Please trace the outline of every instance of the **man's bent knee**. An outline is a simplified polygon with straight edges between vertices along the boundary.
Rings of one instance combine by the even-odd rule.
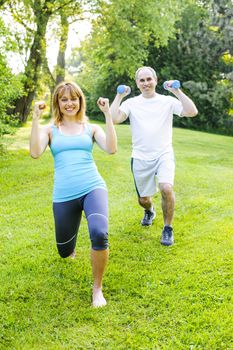
[[[151,203],[151,198],[149,197],[139,197],[138,200],[140,205],[145,206],[152,204]]]

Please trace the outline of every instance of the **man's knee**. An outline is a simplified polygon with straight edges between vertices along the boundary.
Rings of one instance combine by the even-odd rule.
[[[142,206],[146,206],[151,205],[151,198],[149,197],[139,197],[138,200],[140,205]]]
[[[167,183],[164,183],[159,185],[161,193],[161,195],[165,198],[173,196],[174,192],[173,191],[173,187],[172,185]]]

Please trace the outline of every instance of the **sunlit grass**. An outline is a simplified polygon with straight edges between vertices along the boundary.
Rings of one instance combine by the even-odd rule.
[[[53,179],[53,158],[48,150],[39,161],[31,159],[27,148],[29,128],[22,128],[14,139],[4,140],[10,149],[0,157],[0,230],[1,239],[0,250],[1,257],[0,318],[0,349],[40,350],[81,349],[108,350],[187,349],[232,350],[232,246],[233,148],[232,138],[180,129],[174,129],[174,143],[176,155],[176,209],[174,222],[175,244],[172,248],[160,246],[159,240],[163,224],[159,194],[155,198],[157,217],[152,227],[144,228],[139,225],[143,212],[137,204],[137,199],[130,170],[130,126],[122,125],[117,127],[119,142],[118,153],[114,156],[109,156],[95,147],[95,157],[99,170],[105,179],[109,189],[110,223],[109,235],[110,245],[110,259],[104,282],[104,290],[108,303],[107,307],[96,310],[91,307],[91,296],[92,276],[89,258],[89,241],[87,227],[84,217],[81,225],[77,246],[77,260],[62,260],[58,255],[55,247],[53,218],[51,206]]]

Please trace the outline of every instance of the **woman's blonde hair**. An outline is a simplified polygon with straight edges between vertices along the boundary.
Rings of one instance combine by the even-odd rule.
[[[75,98],[78,97],[80,101],[80,108],[76,116],[76,120],[85,123],[88,119],[85,114],[86,112],[86,102],[85,97],[81,89],[76,83],[72,82],[60,82],[56,87],[53,94],[52,101],[52,109],[54,120],[55,125],[59,125],[62,121],[63,120],[63,116],[60,110],[59,105],[59,98],[66,92],[68,92],[71,96]]]

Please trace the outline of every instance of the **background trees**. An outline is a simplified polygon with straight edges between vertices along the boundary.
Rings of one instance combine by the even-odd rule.
[[[58,63],[59,68],[57,71],[58,80],[64,79],[64,55],[68,34],[68,28],[69,24],[68,19],[70,15],[80,14],[81,1],[72,0],[50,0],[38,1],[28,0],[20,1],[16,0],[14,7],[11,1],[10,8],[14,14],[18,6],[22,7],[28,17],[33,19],[32,20],[33,31],[28,25],[29,24],[27,18],[23,22],[21,17],[17,17],[17,20],[26,27],[27,31],[31,34],[31,45],[29,49],[29,57],[26,63],[24,75],[25,75],[24,83],[24,95],[16,100],[14,113],[19,116],[20,120],[24,123],[26,121],[30,112],[31,105],[34,98],[41,70],[42,64],[45,60],[46,48],[46,41],[45,39],[47,26],[49,19],[53,16],[59,15],[61,23],[61,36]]]
[[[199,117],[190,120],[175,119],[175,125],[190,127],[197,129],[210,131],[217,130],[227,133],[232,133],[232,117],[231,113],[233,90],[233,47],[232,43],[233,33],[232,18],[233,20],[233,12],[232,1],[224,1],[220,3],[216,1],[208,1],[203,7],[195,3],[186,7],[183,13],[181,20],[176,22],[176,37],[171,39],[166,47],[156,48],[150,44],[149,54],[147,64],[157,67],[161,81],[166,80],[170,77],[176,77],[182,81],[183,88],[194,98],[199,110]]]
[[[1,12],[11,16],[14,25],[11,29],[0,22],[0,60],[1,70],[0,85],[1,89],[0,102],[0,118],[3,123],[18,120],[25,123],[30,113],[31,105],[36,93],[40,95],[46,85],[51,94],[56,83],[68,77],[77,81],[82,87],[87,95],[88,113],[97,117],[96,99],[101,95],[108,96],[111,100],[119,83],[131,85],[133,95],[138,93],[134,81],[134,72],[140,65],[150,65],[156,69],[159,77],[158,92],[166,93],[162,88],[162,81],[172,78],[181,80],[183,88],[196,102],[199,112],[198,118],[187,120],[175,119],[176,125],[211,131],[215,131],[233,134],[232,121],[233,40],[233,5],[232,0],[210,0],[168,1],[148,0],[144,2],[140,0],[94,0],[90,1],[80,0],[0,0]],[[92,31],[79,48],[70,57],[66,56],[67,42],[70,24],[81,20],[86,16],[92,18]],[[59,42],[59,46],[55,67],[49,67],[46,54],[48,47],[47,37],[51,26],[55,32],[54,36]],[[7,54],[15,49],[25,64],[21,74],[13,74],[7,64]]]
[[[149,0],[143,2],[140,0],[129,1],[123,0],[113,0],[111,1],[101,1],[97,10],[98,16],[93,22],[93,28],[92,33],[88,40],[82,45],[83,65],[83,73],[78,77],[78,81],[84,88],[89,98],[89,111],[92,113],[98,113],[95,102],[100,93],[112,97],[115,93],[117,85],[122,82],[129,84],[134,88],[134,78],[135,70],[146,61],[149,53],[148,48],[153,36],[153,46],[166,45],[175,32],[175,21],[180,18],[184,4],[183,1]]]
[[[10,34],[6,28],[1,18],[0,19],[0,73],[1,71],[0,78],[0,136],[5,133],[9,133],[11,130],[11,125],[17,124],[17,120],[9,116],[6,112],[11,106],[12,101],[19,96],[22,91],[22,86],[20,81],[20,77],[15,76],[7,65],[7,60],[5,54],[5,50],[8,49],[14,50],[15,48],[14,42],[11,41]]]

